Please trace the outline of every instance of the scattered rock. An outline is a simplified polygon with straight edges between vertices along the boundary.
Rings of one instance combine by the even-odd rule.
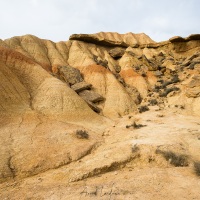
[[[120,58],[124,55],[125,51],[123,48],[122,48],[116,47],[118,48],[111,49],[109,52],[110,56],[116,59]]]
[[[78,93],[81,97],[87,101],[89,101],[93,103],[100,102],[98,101],[102,101],[105,99],[103,97],[95,92],[87,90],[83,90],[85,91],[82,91]]]
[[[83,81],[84,82],[80,82],[73,85],[71,87],[74,91],[78,93],[84,90],[88,90],[91,89],[92,85]]]
[[[91,109],[97,113],[100,113],[101,111],[101,109],[93,103],[91,101],[85,100],[88,105]]]
[[[99,57],[94,55],[93,57],[95,62],[96,62],[97,65],[100,65],[106,68],[108,68],[108,62],[105,58],[104,60]]]
[[[62,66],[58,67],[58,74],[60,78],[71,85],[73,85],[77,83],[82,82],[83,80],[82,76],[79,70],[70,66]]]

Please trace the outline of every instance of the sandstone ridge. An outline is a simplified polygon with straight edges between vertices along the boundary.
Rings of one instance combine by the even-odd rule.
[[[99,32],[101,33],[91,34],[75,34],[71,35],[69,39],[72,40],[78,40],[82,41],[96,44],[104,46],[117,46],[126,47],[130,46],[133,47],[137,47],[142,44],[146,44],[155,43],[150,37],[143,33],[137,34],[131,33],[131,32],[124,34],[115,33],[111,32]]]

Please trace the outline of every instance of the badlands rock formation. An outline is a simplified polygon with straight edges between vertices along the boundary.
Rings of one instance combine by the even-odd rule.
[[[19,36],[0,41],[0,160],[0,199],[117,199],[200,199],[200,193],[200,58],[200,34],[193,34],[186,38],[176,36],[164,42],[157,43],[144,34],[132,34],[102,33],[94,34],[73,34],[68,41],[55,43],[49,40],[40,39],[31,35]]]

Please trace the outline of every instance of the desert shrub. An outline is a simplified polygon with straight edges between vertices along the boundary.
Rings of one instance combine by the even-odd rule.
[[[149,104],[153,106],[158,104],[157,100],[155,99],[150,99],[149,102]]]
[[[144,71],[141,75],[142,77],[146,77],[147,76],[145,72]]]
[[[161,117],[160,118],[165,116],[162,114],[158,114],[157,117]]]
[[[157,154],[161,154],[166,160],[170,162],[170,164],[174,165],[176,167],[181,167],[188,166],[189,164],[188,159],[188,155],[182,154],[175,154],[174,152],[170,151],[164,151],[157,149],[156,152]]]
[[[164,82],[164,80],[162,79],[161,79],[156,82],[160,82],[162,85]]]
[[[137,71],[141,69],[140,68],[139,66],[135,66],[135,70]]]
[[[184,105],[180,105],[180,109],[185,109],[185,106]]]
[[[200,176],[200,162],[194,162],[194,169],[197,176]]]
[[[76,133],[75,133],[77,138],[80,139],[88,139],[89,137],[89,135],[87,131],[85,130],[77,130]]]
[[[145,127],[147,125],[137,124],[135,123],[137,122],[134,122],[130,125],[126,125],[126,128],[130,128],[133,127],[134,129],[138,129],[142,127]]]
[[[163,89],[163,86],[161,85],[155,85],[154,89],[157,90]]]
[[[141,106],[138,108],[139,112],[140,113],[145,112],[149,110],[148,106],[144,105],[145,106]]]
[[[165,92],[160,93],[160,95],[158,96],[162,97],[166,97],[169,93],[173,91],[177,91],[180,90],[180,89],[176,87],[171,87],[173,88],[167,88],[163,91]]]
[[[179,75],[175,75],[172,79],[171,81],[172,83],[176,83],[180,82],[180,80],[178,76]]]
[[[132,148],[132,153],[134,153],[140,150],[137,144],[135,144]]]
[[[155,87],[152,91],[156,93],[160,92],[159,91],[159,89],[155,89]]]
[[[189,69],[194,70],[194,67],[196,63],[191,63],[188,68]]]
[[[178,83],[180,81],[177,75],[175,75],[171,80],[164,82],[163,81],[162,87],[164,88],[169,85],[174,83]]]

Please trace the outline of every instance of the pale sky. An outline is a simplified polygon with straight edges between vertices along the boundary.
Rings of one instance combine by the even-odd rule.
[[[200,33],[200,0],[0,0],[0,38],[3,39],[27,34],[31,34],[44,39],[48,39],[56,42],[59,41],[66,41],[72,33],[94,33],[102,31],[105,32],[111,32],[126,33],[128,32],[139,33],[143,32],[150,36],[153,40],[158,41],[168,40],[170,38],[176,35],[184,37],[196,33]]]

